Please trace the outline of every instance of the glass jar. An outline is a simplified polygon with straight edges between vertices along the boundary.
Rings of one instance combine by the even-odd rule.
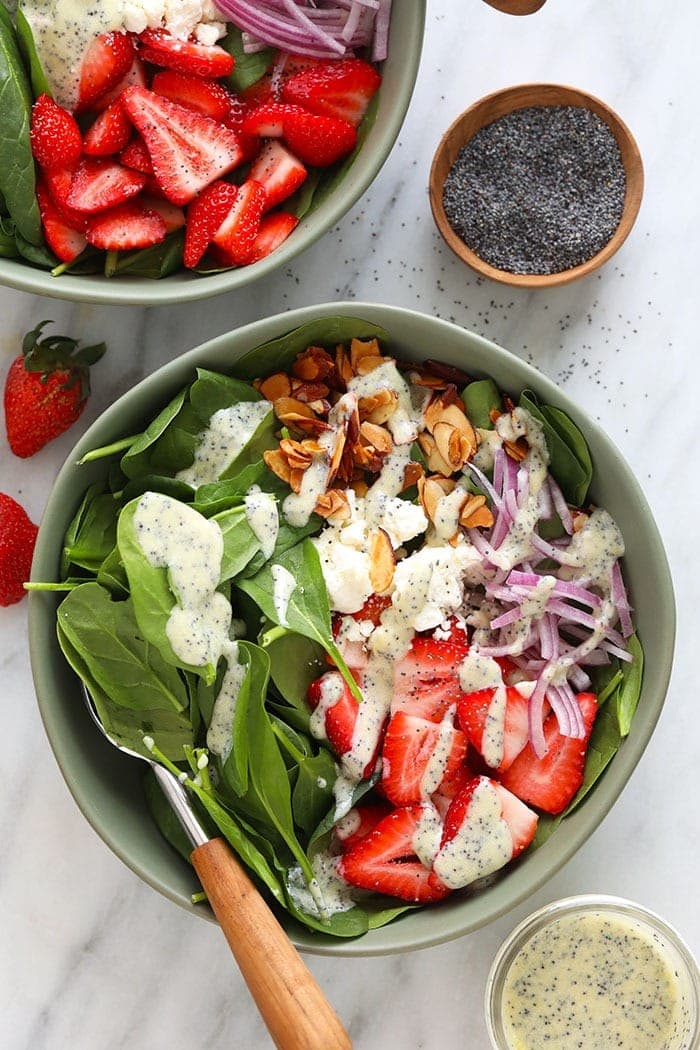
[[[603,1050],[607,1045],[632,1050],[695,1050],[700,1047],[700,976],[696,962],[677,932],[654,913],[626,899],[601,895],[581,895],[552,902],[529,916],[510,934],[495,957],[486,985],[485,1006],[487,1027],[494,1050],[562,1050],[578,1047]],[[648,967],[649,977],[643,978],[643,966]],[[542,1033],[547,1031],[547,1041],[543,1044]]]

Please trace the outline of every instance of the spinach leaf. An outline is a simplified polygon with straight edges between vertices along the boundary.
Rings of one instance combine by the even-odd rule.
[[[29,70],[33,95],[35,99],[44,93],[52,98],[52,91],[39,59],[31,27],[21,7],[15,12],[15,24],[18,42],[25,64]]]
[[[311,209],[315,194],[321,180],[322,174],[321,169],[316,168],[312,168],[308,170],[306,178],[301,186],[292,197],[290,197],[286,203],[287,210],[299,219],[303,218]]]
[[[138,435],[121,438],[107,445],[96,448],[89,451],[78,461],[78,465],[82,465],[128,451],[137,439]]]
[[[57,265],[58,261],[51,251],[42,244],[35,244],[25,237],[18,226],[15,232],[15,242],[19,254],[24,260],[37,267],[44,269],[51,269]]]
[[[266,48],[260,51],[249,54],[244,51],[241,29],[229,23],[227,35],[218,42],[234,59],[234,69],[225,79],[229,87],[236,93],[241,93],[262,78],[270,67],[274,58],[275,52],[273,48]]]
[[[152,769],[148,769],[143,781],[144,795],[148,809],[161,835],[188,863],[193,847],[178,818],[160,786]],[[197,816],[201,821],[201,813]]]
[[[316,847],[321,840],[328,834],[335,824],[335,805],[326,814],[314,831],[310,840],[310,846]],[[354,789],[351,798],[351,804],[350,808],[354,807],[360,800],[372,790],[378,781],[380,772],[376,771],[368,781],[363,781],[357,784]]]
[[[122,274],[153,279],[161,279],[177,271],[182,265],[184,242],[184,230],[179,230],[167,236],[160,244],[130,252],[108,253],[107,258],[110,265],[105,264],[105,276],[109,277]],[[112,253],[117,257],[110,261]]]
[[[51,272],[51,276],[58,277],[65,272],[69,272],[73,274],[84,275],[101,274],[103,271],[103,261],[104,253],[100,250],[89,246],[78,256],[71,262],[63,262],[53,268]]]
[[[357,318],[337,315],[319,318],[255,348],[243,356],[234,366],[233,373],[238,378],[250,380],[270,374],[271,365],[275,371],[288,371],[296,356],[310,345],[334,347],[339,343],[348,343],[352,338],[363,339],[376,338],[385,344],[391,341],[386,330],[371,322]]]
[[[64,545],[64,552],[69,564],[76,565],[94,573],[98,572],[102,564],[116,545],[117,520],[120,504],[111,493],[97,493],[88,503],[84,510],[70,545]]]
[[[86,491],[67,529],[64,540],[59,570],[59,574],[62,580],[69,574],[71,562],[68,555],[75,542],[88,506],[97,495],[104,491],[104,482],[97,482],[90,486]]]
[[[279,528],[273,552],[270,559],[266,559],[261,550],[249,563],[242,572],[242,576],[246,577],[254,575],[262,568],[266,561],[279,562],[280,557],[304,539],[319,532],[322,525],[322,519],[313,513],[305,526],[293,526],[288,524],[284,517],[280,516]]]
[[[43,244],[40,215],[35,192],[35,170],[30,141],[30,131],[32,96],[11,18],[5,7],[0,2],[0,158],[0,187],[9,213],[23,242],[38,246]]]
[[[147,492],[154,492],[169,496],[183,503],[189,503],[192,496],[192,490],[190,486],[183,482],[167,476],[147,474],[129,480],[123,487],[121,495],[123,501],[127,502],[140,496]]]
[[[232,732],[233,745],[224,765],[216,758],[217,767],[224,782],[236,795],[241,796],[247,792],[249,784],[250,742],[248,731],[248,712],[252,696],[261,693],[264,699],[267,682],[267,664],[257,656],[257,648],[240,641],[237,648],[238,659],[247,669],[236,700],[233,717]],[[206,719],[208,725],[211,718],[211,710]],[[252,761],[258,761],[255,756]]]
[[[141,474],[149,473],[149,454],[155,444],[182,409],[187,392],[186,387],[176,395],[172,400],[156,417],[141,435],[134,439],[121,461],[121,467],[127,477],[134,478]]]
[[[280,610],[276,605],[274,599],[275,588],[270,563],[266,564],[255,577],[238,580],[238,587],[253,599],[266,617],[273,622],[319,643],[332,659],[348,684],[355,698],[361,703],[362,696],[354,679],[334,641],[331,628],[330,611],[327,592],[317,552],[310,540],[306,540],[282,554],[275,564],[283,567],[293,577],[297,584],[290,597],[286,610]]]
[[[176,602],[176,596],[170,586],[168,569],[153,565],[149,562],[138,541],[134,524],[134,516],[139,502],[137,498],[125,506],[120,515],[117,530],[117,543],[128,581],[139,633],[152,645],[156,646],[166,664],[204,676],[206,681],[213,681],[217,669],[211,665],[195,666],[186,664],[174,653],[167,635],[167,624]]]
[[[97,572],[96,580],[100,585],[108,590],[114,599],[120,600],[129,596],[129,584],[118,548],[116,545],[104,559]]]
[[[12,220],[2,215],[2,207],[3,202],[0,198],[0,257],[9,258],[15,258],[19,256],[19,252],[16,244],[15,233],[15,227]]]
[[[524,390],[521,395],[519,404],[530,412],[543,425],[545,438],[550,456],[550,470],[568,502],[573,506],[580,507],[584,505],[593,474],[592,462],[584,437],[572,421],[560,410],[546,405],[540,406],[535,395],[530,391]]]
[[[334,807],[333,785],[336,778],[335,763],[329,751],[324,748],[320,748],[317,755],[311,757],[301,756],[298,765],[298,772],[292,795],[292,806],[295,822],[308,839],[330,807]]]
[[[635,633],[627,641],[627,649],[633,656],[633,663],[622,662],[622,680],[616,698],[616,711],[621,737],[627,736],[638,704],[642,685],[644,658],[643,650]]]
[[[261,459],[247,465],[231,477],[198,487],[192,506],[206,517],[214,515],[242,504],[250,487],[257,484],[264,491],[274,491],[269,485],[271,479],[275,478]]]
[[[215,412],[241,402],[256,402],[262,400],[262,396],[251,384],[237,380],[226,375],[197,367],[197,378],[190,388],[189,401],[205,427]]]
[[[323,648],[318,642],[282,627],[275,626],[261,634],[259,642],[266,651],[270,659],[270,673],[272,681],[283,699],[303,716],[302,732],[308,732],[308,721],[311,711],[306,696],[309,684],[328,669]]]
[[[220,578],[222,582],[237,577],[260,550],[260,542],[248,523],[244,507],[236,507],[217,515],[212,520],[218,524],[223,535],[224,543]]]
[[[491,430],[495,428],[490,417],[491,410],[502,411],[503,402],[501,393],[492,379],[488,378],[480,380],[476,380],[468,384],[463,390],[461,396],[465,406],[467,416],[474,427]]]

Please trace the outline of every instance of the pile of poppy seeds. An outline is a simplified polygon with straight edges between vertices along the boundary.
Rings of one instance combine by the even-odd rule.
[[[544,275],[558,273],[583,263],[603,249],[615,232],[622,214],[626,185],[625,171],[617,142],[606,121],[590,110],[580,106],[536,106],[513,111],[479,130],[458,154],[444,184],[443,205],[448,222],[465,244],[484,261],[499,269],[518,274]]]

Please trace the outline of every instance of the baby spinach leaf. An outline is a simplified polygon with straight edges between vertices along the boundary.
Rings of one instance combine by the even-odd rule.
[[[320,318],[299,327],[282,336],[261,345],[244,355],[234,366],[233,374],[239,378],[250,380],[268,375],[272,371],[284,371],[289,370],[296,356],[310,345],[325,346],[333,348],[339,343],[348,343],[352,338],[363,339],[376,338],[384,343],[390,343],[390,338],[386,330],[371,322],[357,318],[338,315]]]
[[[331,830],[335,823],[335,805],[325,815],[311,836],[310,841],[310,852],[312,847],[316,848],[318,844]],[[379,779],[379,773],[377,770],[369,780],[358,783],[355,787],[352,794],[350,808],[356,806],[359,801],[373,789]]]
[[[51,97],[53,93],[42,67],[39,59],[31,27],[21,7],[15,12],[15,24],[18,42],[25,64],[29,69],[33,95],[36,100],[43,93]]]
[[[291,706],[301,712],[305,719],[303,731],[308,733],[308,720],[311,710],[306,699],[308,687],[312,681],[328,670],[323,648],[318,642],[282,627],[275,626],[260,635],[259,643],[266,651],[270,659],[270,672],[272,680],[283,699]]]
[[[293,547],[300,543],[303,539],[318,533],[322,526],[322,519],[313,513],[305,526],[293,526],[287,523],[284,517],[280,516],[279,528],[273,552],[270,559],[266,558],[262,551],[259,551],[242,572],[242,577],[248,577],[254,575],[262,568],[266,561],[279,562],[280,557]]]
[[[235,507],[212,518],[219,526],[223,535],[224,543],[220,577],[222,582],[237,577],[260,550],[260,542],[248,523],[244,507]]]
[[[70,546],[64,546],[64,553],[70,564],[76,565],[96,574],[105,560],[115,546],[116,542],[117,518],[121,503],[110,493],[99,493],[92,498],[85,508]]]
[[[550,470],[570,505],[579,507],[583,505],[593,476],[593,469],[585,439],[573,422],[561,411],[550,406],[540,406],[535,395],[526,389],[521,395],[519,405],[529,411],[543,426],[545,439],[550,456]]]
[[[26,261],[35,266],[44,269],[51,269],[57,265],[58,260],[49,249],[42,244],[35,244],[27,238],[22,233],[18,222],[15,234],[15,241],[19,255]]]
[[[256,656],[251,647],[242,642],[238,646],[237,658],[247,669],[237,697],[234,710],[232,728],[232,748],[224,764],[217,759],[217,766],[226,785],[238,796],[244,795],[248,790],[249,780],[250,744],[248,732],[248,711],[252,695],[261,691],[264,699],[267,682],[267,665]],[[211,711],[207,719],[208,724],[211,719]]]
[[[178,270],[182,265],[184,242],[184,231],[179,230],[167,236],[160,244],[134,251],[113,253],[117,257],[110,261],[111,265],[105,267],[105,276],[110,277],[114,275],[128,274],[132,276],[159,279],[166,277]],[[108,253],[107,259],[112,253]]]
[[[138,505],[138,498],[125,506],[120,515],[117,530],[117,543],[128,581],[139,633],[162,654],[163,660],[169,665],[201,675],[208,681],[213,681],[217,669],[209,665],[199,667],[186,664],[174,652],[167,635],[167,624],[177,598],[170,587],[168,569],[150,564],[138,541],[133,519]]]
[[[311,541],[307,539],[281,555],[275,563],[288,571],[297,583],[289,599],[286,610],[280,610],[274,599],[275,588],[271,568],[273,563],[268,562],[255,577],[238,580],[238,587],[250,596],[269,620],[319,643],[331,657],[358,701],[363,699],[356,683],[333,639],[328,596],[317,552]]]
[[[626,737],[630,731],[632,720],[636,711],[641,691],[643,674],[644,656],[642,647],[635,633],[627,641],[627,649],[633,656],[633,662],[621,662],[622,679],[616,697],[616,711],[620,733],[622,737]]]
[[[615,708],[608,704],[599,711],[590,738],[586,757],[583,784],[561,816],[565,817],[576,808],[593,787],[617,752],[622,741],[622,737]]]
[[[260,51],[252,53],[246,53],[243,46],[242,33],[239,28],[229,23],[227,35],[218,43],[234,58],[234,69],[225,79],[229,87],[236,93],[241,93],[261,79],[270,67],[274,58],[275,52],[273,48],[266,48]]]
[[[198,487],[193,504],[194,508],[205,516],[209,517],[242,504],[249,489],[256,484],[264,491],[272,491],[268,486],[269,479],[274,477],[261,459],[247,465],[231,477]]]
[[[183,828],[181,823],[160,786],[152,769],[148,769],[143,780],[144,795],[149,812],[163,838],[188,862],[193,849],[192,843]]]
[[[121,460],[122,469],[127,477],[132,478],[142,474],[149,473],[149,452],[181,410],[184,404],[187,391],[187,387],[177,394],[149,425],[143,433],[134,440]]]
[[[189,401],[205,427],[207,426],[212,416],[218,411],[240,402],[254,402],[262,400],[262,396],[251,384],[237,380],[225,375],[198,368],[197,378],[190,388]]]
[[[176,479],[160,475],[146,474],[130,480],[123,486],[122,495],[123,500],[127,502],[149,491],[169,496],[183,503],[189,503],[192,497],[192,490],[190,486]]]
[[[90,450],[78,461],[78,465],[82,465],[115,455],[123,453],[131,448],[138,436],[131,436],[125,438],[119,439],[105,446]]]
[[[98,570],[96,578],[98,583],[109,591],[113,598],[119,600],[129,595],[129,584],[118,548],[116,545],[105,558]]]
[[[23,245],[29,244],[39,247],[43,242],[40,215],[35,193],[35,170],[30,141],[32,94],[10,15],[0,2],[0,158],[0,189],[21,241],[17,246],[21,254]]]
[[[64,539],[60,565],[59,574],[62,579],[68,575],[71,563],[67,553],[74,544],[87,509],[94,498],[100,493],[104,491],[104,482],[97,482],[90,486],[86,491],[67,529]]]
[[[315,168],[310,168],[307,172],[307,176],[303,183],[293,196],[289,198],[286,204],[286,209],[299,219],[303,218],[310,210],[314,199],[315,194],[321,180],[322,174],[321,169]]]
[[[463,390],[461,396],[465,406],[467,416],[474,427],[491,430],[495,428],[490,417],[491,410],[502,411],[503,402],[501,393],[492,379],[488,378],[480,380],[476,380],[468,384]]]
[[[330,752],[321,747],[315,757],[303,757],[298,765],[298,772],[292,795],[292,806],[295,822],[305,836],[309,837],[327,812],[330,806],[334,806],[333,787],[336,777],[335,764]]]

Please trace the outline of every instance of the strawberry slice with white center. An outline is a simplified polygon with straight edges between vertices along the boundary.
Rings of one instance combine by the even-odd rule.
[[[596,697],[591,693],[580,693],[576,698],[582,713],[585,727],[585,737],[581,739],[563,736],[559,730],[557,718],[553,713],[545,720],[544,731],[547,752],[542,759],[538,759],[530,742],[521,752],[501,778],[501,783],[520,799],[548,813],[557,814],[566,808],[582,784],[588,743],[598,709]]]
[[[118,153],[126,147],[132,134],[132,126],[118,98],[101,112],[87,131],[84,138],[83,147],[85,154],[92,156],[107,156]]]
[[[223,221],[229,213],[238,193],[236,185],[223,181],[215,181],[204,189],[188,208],[183,262],[186,267],[193,268],[198,265]]]
[[[284,119],[290,115],[303,114],[304,110],[300,107],[288,105],[276,102],[264,102],[249,110],[242,120],[241,129],[245,135],[267,138],[281,138],[284,134]]]
[[[213,238],[214,242],[222,252],[230,265],[244,265],[252,261],[255,249],[255,241],[258,234],[266,199],[264,189],[256,181],[248,180],[238,188],[237,195],[229,212]]]
[[[147,80],[144,66],[134,52],[131,66],[123,77],[109,90],[93,102],[89,107],[90,111],[101,112],[118,99],[126,88],[132,86],[147,87]]]
[[[83,60],[80,73],[79,96],[76,111],[82,112],[89,108],[114,87],[128,74],[134,58],[134,47],[133,38],[129,34],[112,31],[98,36],[92,41]]]
[[[143,173],[149,175],[153,175],[153,167],[148,150],[140,136],[135,136],[127,146],[120,152],[119,159],[123,166]]]
[[[54,203],[46,186],[42,180],[38,179],[36,185],[36,195],[39,206],[43,230],[46,242],[53,253],[63,262],[69,263],[79,256],[88,244],[83,233],[66,224],[59,210]]]
[[[171,233],[185,226],[185,214],[183,210],[170,202],[160,197],[147,193],[143,193],[137,200],[146,210],[154,212],[159,215],[165,224],[167,233]]]
[[[426,800],[438,790],[443,780],[450,777],[466,758],[467,742],[465,735],[454,726],[449,713],[438,723],[399,712],[392,715],[387,728],[382,749],[382,772],[381,785],[384,795],[397,805],[405,805]]]
[[[294,193],[306,179],[307,168],[277,140],[270,140],[264,144],[260,153],[251,168],[248,177],[264,187],[266,195],[266,211],[280,203]]]
[[[181,40],[173,36],[164,29],[148,29],[139,35],[140,55],[143,60],[152,64],[172,69],[187,75],[213,79],[229,76],[234,67],[234,58],[222,48],[216,45],[204,45],[191,40]]]
[[[414,638],[408,651],[396,664],[394,670],[394,695],[392,703],[392,712],[400,711],[436,722],[440,721],[450,706],[458,702],[462,695],[458,674],[460,664],[468,652],[468,645],[464,633],[455,629],[447,639],[419,635]]]
[[[165,196],[173,203],[181,205],[189,202],[207,185],[234,168],[241,161],[242,155],[235,132],[202,115],[170,101],[146,89],[131,87],[122,94],[122,103],[130,120],[139,132],[149,152],[156,180]]]
[[[369,834],[341,857],[338,863],[338,873],[351,885],[417,903],[427,903],[441,900],[448,895],[450,889],[421,862],[414,847],[425,807],[417,805],[396,809],[381,820]]]
[[[257,262],[273,252],[283,243],[296,227],[299,221],[296,216],[286,212],[278,211],[262,217],[259,230],[254,242],[251,262]]]
[[[109,209],[137,195],[144,187],[146,178],[143,174],[124,168],[113,160],[94,158],[86,158],[82,160],[72,178],[70,189],[67,196],[67,205],[82,212],[93,213]]]
[[[203,114],[213,120],[223,122],[231,110],[232,96],[223,85],[214,80],[184,75],[174,70],[167,69],[156,73],[152,81],[151,87],[154,92],[178,104]]]
[[[86,213],[78,211],[70,207],[67,202],[76,166],[72,168],[54,168],[43,173],[44,180],[53,202],[59,212],[63,222],[74,230],[84,232],[88,218]]]
[[[529,741],[529,724],[528,717],[529,699],[518,688],[504,685],[498,689],[489,688],[469,693],[463,693],[457,704],[457,722],[486,763],[501,772],[507,770]]]
[[[387,803],[381,801],[372,803],[363,803],[354,807],[334,825],[335,836],[343,851],[345,852],[352,848],[369,835],[379,823],[392,811],[392,807]]]
[[[455,797],[446,813],[440,847],[434,859],[431,879],[435,878],[452,889],[461,888],[500,869],[526,848],[534,836],[538,820],[537,815],[497,782],[485,777],[475,777]]]
[[[167,232],[166,222],[156,212],[146,209],[139,201],[128,201],[106,212],[97,215],[88,225],[86,236],[89,243],[98,248],[108,251],[124,251],[150,247],[163,241]]]
[[[281,95],[282,101],[303,106],[311,112],[344,120],[356,127],[360,124],[369,103],[381,84],[381,76],[373,66],[359,58],[349,58],[338,61],[320,63],[289,76],[283,84]]]

